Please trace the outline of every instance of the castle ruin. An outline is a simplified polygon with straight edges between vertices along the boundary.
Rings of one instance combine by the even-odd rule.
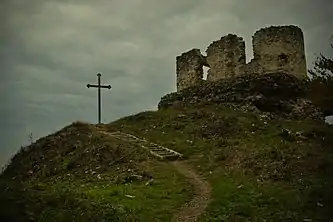
[[[304,39],[302,30],[298,26],[291,25],[289,26],[272,26],[258,30],[252,37],[253,52],[254,58],[248,63],[246,63],[245,50],[245,42],[242,37],[233,34],[229,34],[214,42],[209,45],[206,51],[207,56],[202,55],[199,49],[194,48],[176,57],[177,87],[177,91],[197,84],[203,81],[203,66],[209,67],[208,73],[206,81],[214,81],[222,79],[235,77],[247,74],[257,74],[255,75],[283,72],[301,78],[307,78],[307,72],[304,45]]]

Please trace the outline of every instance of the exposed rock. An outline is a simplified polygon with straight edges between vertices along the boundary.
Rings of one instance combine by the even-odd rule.
[[[273,73],[264,75],[247,75],[235,78],[231,78],[213,82],[209,81],[202,82],[201,84],[187,88],[183,90],[166,95],[162,98],[158,105],[158,109],[164,109],[170,107],[184,107],[191,106],[195,104],[206,104],[227,105],[236,109],[240,109],[245,112],[252,112],[269,118],[273,118],[277,116],[299,118],[310,117],[308,118],[324,119],[321,109],[315,107],[307,97],[307,81],[298,78],[292,75],[281,73]]]

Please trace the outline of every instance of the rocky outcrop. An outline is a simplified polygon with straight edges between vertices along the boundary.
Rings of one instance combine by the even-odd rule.
[[[307,98],[307,81],[285,73],[273,73],[262,75],[246,75],[235,78],[231,78],[212,82],[207,81],[195,86],[190,87],[183,90],[166,95],[162,98],[158,105],[158,109],[165,109],[171,107],[184,107],[196,105],[214,104],[217,106],[222,105],[226,105],[242,109],[246,111],[268,114],[268,116],[279,116],[297,118],[303,118],[307,117],[311,118],[322,119],[323,115],[320,109],[314,106],[311,101]]]

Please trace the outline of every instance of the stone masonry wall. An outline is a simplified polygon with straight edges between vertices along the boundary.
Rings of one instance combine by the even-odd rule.
[[[304,48],[304,39],[302,30],[296,26],[291,25],[287,26],[273,26],[256,31],[252,38],[254,58],[250,62],[246,64],[245,51],[245,44],[244,39],[233,34],[229,34],[214,42],[209,45],[206,51],[207,57],[203,56],[197,48],[184,53],[176,58],[177,72],[177,91],[199,83],[203,81],[203,66],[210,67],[207,77],[207,81],[214,81],[222,79],[235,77],[248,74],[256,74],[256,75],[281,72],[295,76],[301,79],[307,78],[307,72]]]
[[[179,56],[176,57],[177,87],[177,91],[199,83],[203,80],[203,66],[207,65],[206,60],[206,58],[201,54],[200,49],[193,49],[189,51],[184,53]]]
[[[207,62],[210,68],[208,71],[207,80],[209,81],[213,81],[217,80],[236,76],[244,71],[245,61],[245,44],[244,39],[236,35],[230,34],[223,37],[219,40],[214,42],[209,45],[206,51],[207,55]]]
[[[271,26],[273,27],[264,28],[257,31],[252,38],[254,57],[252,63],[248,68],[247,72],[253,72],[261,74],[264,73],[283,72],[302,78],[306,78],[307,69],[304,48],[304,39],[302,30],[296,26]]]

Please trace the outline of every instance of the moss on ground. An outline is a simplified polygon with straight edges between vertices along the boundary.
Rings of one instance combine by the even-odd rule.
[[[146,112],[123,118],[107,126],[109,131],[119,130],[145,138],[185,154],[186,158],[192,163],[193,167],[209,178],[213,188],[213,200],[207,210],[206,214],[201,217],[201,221],[301,221],[305,220],[320,221],[330,221],[333,196],[326,191],[333,189],[333,181],[329,175],[333,175],[333,131],[332,127],[320,121],[308,119],[302,120],[281,118],[277,119],[266,119],[260,116],[227,107],[217,107],[212,105],[199,108],[195,107],[191,108],[166,109],[155,112]]]
[[[0,209],[1,221],[29,221],[29,219],[36,221],[169,221],[175,211],[186,202],[192,192],[192,188],[185,179],[176,170],[166,163],[151,159],[147,152],[142,149],[136,144],[105,136],[97,132],[94,126],[81,123],[75,123],[54,134],[42,139],[23,149],[17,155],[13,157],[11,165],[4,171],[0,178],[1,189],[0,194],[1,202],[7,202],[6,207]]]
[[[192,104],[187,106],[165,108],[158,111],[144,112],[123,118],[101,127],[108,131],[120,131],[140,137],[182,153],[194,169],[207,177],[213,188],[212,201],[204,215],[201,216],[200,221],[331,221],[333,204],[333,194],[327,191],[333,190],[333,128],[319,120],[307,118],[302,119],[283,116],[274,118],[220,104]],[[191,197],[192,189],[184,178],[177,173],[168,163],[155,160],[137,144],[103,135],[97,132],[96,126],[82,123],[75,123],[24,148],[14,156],[10,164],[0,177],[0,199],[8,204],[0,210],[1,220],[15,219],[25,221],[29,218],[41,221],[168,221],[180,206]],[[147,185],[153,178],[154,183]]]

